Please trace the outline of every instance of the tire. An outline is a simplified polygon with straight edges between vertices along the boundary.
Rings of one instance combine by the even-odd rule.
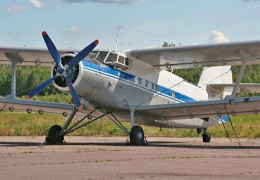
[[[211,138],[211,136],[208,132],[204,132],[202,135],[203,139],[203,142],[210,142]]]
[[[48,133],[48,137],[46,137],[46,143],[49,144],[62,144],[64,140],[64,136],[59,136],[59,132],[60,133],[62,129],[59,125],[55,125],[51,127]]]
[[[130,138],[131,144],[140,145],[142,145],[144,141],[144,132],[142,128],[143,127],[138,126],[134,126],[134,128],[133,126],[130,132]]]

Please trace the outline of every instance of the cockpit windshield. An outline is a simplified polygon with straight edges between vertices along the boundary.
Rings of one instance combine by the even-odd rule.
[[[108,52],[104,51],[100,51],[97,56],[96,59],[104,62],[105,58],[106,59]]]
[[[117,54],[110,52],[105,62],[108,63],[117,61],[118,54]]]
[[[106,50],[101,50],[94,53],[92,54],[96,54],[96,56],[95,58],[100,61],[101,61],[106,64],[113,68],[124,70],[125,70],[129,69],[130,63],[129,64],[129,59],[124,54],[115,52],[114,51]]]

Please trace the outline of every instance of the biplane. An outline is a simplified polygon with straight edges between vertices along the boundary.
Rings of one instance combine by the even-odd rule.
[[[247,97],[237,98],[236,94],[241,91],[254,92],[260,92],[260,84],[241,84],[241,79],[244,73],[245,65],[250,64],[260,64],[260,41],[237,42],[187,46],[154,48],[133,50],[124,53],[120,53],[112,50],[94,49],[99,42],[95,40],[81,51],[72,49],[57,50],[48,34],[44,31],[42,35],[48,49],[32,48],[0,47],[0,64],[7,64],[12,66],[12,93],[6,97],[0,98],[0,108],[12,111],[19,111],[23,110],[29,113],[36,112],[41,113],[58,113],[67,118],[63,126],[54,125],[50,129],[45,142],[52,144],[63,143],[64,136],[103,117],[110,119],[128,135],[131,144],[145,144],[146,140],[143,128],[139,125],[160,126],[166,126],[174,128],[196,128],[199,134],[203,131],[202,137],[204,142],[210,142],[211,136],[206,130],[210,127],[229,121],[230,116],[260,113],[260,97]],[[47,66],[51,68],[51,77],[29,93],[26,100],[16,98],[16,66]],[[65,104],[34,101],[30,99],[51,83],[63,92],[72,94],[72,104]],[[198,84],[193,84],[174,74],[169,70],[176,69],[203,68]],[[237,80],[233,84],[231,65],[241,65]],[[125,128],[121,121],[131,121],[131,130]],[[77,114],[81,117],[76,121],[72,121]]]

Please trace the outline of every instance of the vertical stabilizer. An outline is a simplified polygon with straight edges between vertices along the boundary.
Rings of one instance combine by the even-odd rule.
[[[233,94],[232,93],[232,89],[234,88],[227,88],[222,91],[210,87],[210,84],[232,84],[232,75],[231,66],[217,66],[213,67],[204,67],[200,78],[198,84],[198,86],[207,91],[208,93],[208,98],[211,99],[222,99],[227,95]]]

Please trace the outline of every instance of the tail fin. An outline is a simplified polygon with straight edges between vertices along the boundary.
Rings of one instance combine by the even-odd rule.
[[[230,95],[232,92],[232,88],[226,89],[225,89],[222,91],[220,91],[211,87],[210,88],[210,84],[232,84],[232,75],[231,66],[216,66],[214,67],[204,67],[200,78],[198,84],[198,86],[207,91],[208,93],[208,99],[223,99],[226,95]]]

